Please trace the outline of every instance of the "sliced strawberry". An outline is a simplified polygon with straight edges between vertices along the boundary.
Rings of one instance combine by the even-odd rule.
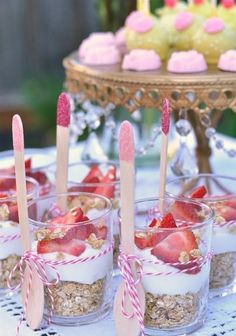
[[[115,187],[114,183],[116,179],[116,169],[114,166],[110,166],[106,174],[100,182],[101,184],[101,186],[99,186],[95,189],[94,193],[104,196],[108,198],[114,198],[114,195]]]
[[[18,214],[18,208],[16,204],[13,204],[9,205],[9,220],[14,221],[12,222],[17,222],[19,221]]]
[[[9,194],[5,192],[0,192],[0,198],[8,198],[9,196]]]
[[[222,217],[227,221],[235,220],[236,218],[236,209],[232,207],[228,206],[224,204],[223,203],[221,207],[217,207],[215,210],[215,211],[217,215]]]
[[[153,218],[150,224],[149,225],[150,228],[152,228],[156,226],[158,222],[156,218]]]
[[[26,172],[27,172],[31,171],[32,165],[32,163],[31,158],[29,158],[25,160],[25,168]]]
[[[235,208],[236,208],[236,197],[230,197],[230,198],[224,201],[223,204],[230,207]],[[225,196],[229,197],[229,195],[227,195]]]
[[[91,183],[90,181],[95,177],[100,181],[103,177],[103,175],[101,171],[97,165],[93,165],[90,170],[89,172],[83,180],[82,183]]]
[[[0,178],[0,190],[1,192],[12,190],[16,190],[16,184],[15,180],[10,178],[6,179],[2,178],[1,180]]]
[[[167,237],[169,233],[165,232],[136,232],[135,235],[135,242],[136,246],[140,249],[144,249],[149,247],[153,247],[157,245],[160,242]]]
[[[85,251],[86,247],[85,243],[79,240],[75,239],[69,240],[71,241],[64,240],[64,238],[61,239],[57,238],[58,239],[54,239],[47,241],[43,240],[38,242],[37,247],[37,253],[40,254],[59,252],[61,252],[66,253],[77,257],[83,253]]]
[[[190,252],[195,249],[198,249],[198,245],[195,237],[192,231],[188,230],[176,232],[170,234],[163,240],[151,250],[151,254],[158,258],[166,263],[176,263],[180,262],[179,259],[181,255],[181,252],[186,252],[189,256],[189,261],[194,260],[191,263],[184,265],[185,264],[176,265],[177,268],[182,269],[187,269],[198,265],[194,261],[195,258],[190,255]],[[199,272],[199,268],[197,267],[194,271],[190,270],[188,273],[195,273]]]
[[[190,193],[190,198],[202,198],[207,194],[207,190],[205,186],[203,185],[201,186],[200,186],[193,190],[191,194]]]
[[[174,218],[178,218],[178,220],[181,220],[189,222],[196,222],[200,219],[199,218],[197,211],[197,208],[195,204],[188,203],[184,201],[175,201],[171,208],[171,211],[174,217]]]
[[[72,209],[68,212],[65,215],[56,217],[47,222],[49,223],[54,224],[73,224],[85,221],[89,220],[88,219],[88,217],[84,216],[82,209],[78,207],[79,208],[74,208]]]
[[[175,228],[177,227],[176,224],[175,220],[172,214],[171,213],[167,213],[163,218],[160,223],[159,227],[162,228]]]
[[[27,177],[31,177],[33,178],[41,185],[42,185],[46,184],[48,180],[47,175],[43,172],[42,171],[32,172],[28,171],[27,173],[26,171],[26,175]]]

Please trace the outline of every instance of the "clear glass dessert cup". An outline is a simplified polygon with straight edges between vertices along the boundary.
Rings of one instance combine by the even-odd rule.
[[[0,296],[11,296],[14,294],[8,287],[7,282],[11,271],[20,259],[22,252],[20,231],[16,196],[16,181],[14,176],[0,175]],[[39,187],[37,182],[31,178],[26,178],[27,186],[27,197],[29,202],[38,197]],[[11,286],[13,287],[20,283],[20,274],[17,270],[11,278]]]
[[[38,182],[39,186],[39,192],[41,196],[46,195],[54,191],[54,185],[47,171],[51,171],[55,170],[55,157],[49,153],[45,149],[29,148],[25,148],[25,156],[26,176],[33,178]],[[11,149],[0,153],[0,174],[10,175],[14,175],[14,153]]]
[[[200,174],[196,176],[186,176],[175,179],[169,182],[166,188],[168,193],[178,195],[189,197],[194,190],[201,189],[204,185],[206,189],[206,194],[202,197],[195,198],[198,200],[210,206],[215,211],[215,220],[213,224],[212,246],[213,252],[213,256],[211,265],[210,282],[210,296],[225,296],[236,292],[236,180],[234,177],[211,174]],[[195,196],[203,196],[201,194]]]
[[[49,318],[52,313],[52,322],[61,325],[70,326],[88,324],[102,319],[110,310],[112,303],[112,290],[111,286],[112,274],[113,243],[112,222],[112,204],[106,197],[89,193],[75,193],[71,192],[65,194],[44,196],[34,201],[29,207],[30,224],[34,227],[34,241],[31,249],[46,261],[53,262],[55,270],[46,265],[46,272],[48,279],[52,284],[49,288],[45,286],[45,319]],[[59,277],[59,283],[53,284],[57,278],[57,272]],[[51,307],[52,297],[54,302],[54,308]],[[83,212],[84,204],[86,204],[86,212]],[[59,206],[64,207],[63,212]]]
[[[184,335],[193,332],[202,326],[206,317],[208,299],[210,264],[211,254],[210,250],[213,218],[213,211],[207,205],[188,200],[167,197],[163,200],[152,198],[140,200],[135,203],[135,243],[136,255],[141,259],[143,268],[142,283],[145,293],[146,302],[144,324],[145,322],[145,335]],[[183,220],[181,213],[191,213],[191,220]],[[169,222],[169,217],[174,217],[175,227],[166,227]],[[163,211],[158,210],[162,207]]]
[[[112,202],[113,208],[113,215],[112,213],[113,221],[114,247],[113,259],[114,271],[114,275],[119,274],[118,270],[117,261],[119,250],[120,239],[119,234],[119,224],[117,212],[120,205],[120,190],[119,167],[118,163],[114,161],[106,161],[102,162],[90,161],[85,161],[69,165],[68,171],[68,175],[69,187],[68,191],[79,192],[84,192],[95,193],[108,198]]]

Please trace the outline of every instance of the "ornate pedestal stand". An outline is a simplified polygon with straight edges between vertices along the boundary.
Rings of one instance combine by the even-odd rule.
[[[65,87],[72,94],[79,94],[84,99],[89,99],[104,107],[111,103],[117,106],[122,106],[130,113],[141,107],[152,108],[161,108],[162,100],[166,96],[170,101],[172,110],[177,120],[180,109],[184,109],[188,112],[188,117],[193,127],[197,142],[196,153],[200,172],[210,172],[211,168],[209,163],[209,159],[211,152],[209,145],[209,137],[211,136],[206,137],[205,130],[212,127],[216,127],[224,109],[231,107],[236,113],[236,74],[217,70],[215,66],[209,67],[207,72],[195,74],[183,75],[167,73],[165,63],[159,71],[141,72],[134,72],[122,71],[120,65],[92,67],[81,64],[77,58],[76,53],[72,53],[62,61],[66,72]]]

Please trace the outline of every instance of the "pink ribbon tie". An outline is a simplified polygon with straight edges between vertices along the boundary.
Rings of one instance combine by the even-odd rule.
[[[122,313],[126,318],[131,319],[136,316],[139,322],[141,334],[141,336],[144,336],[144,318],[141,309],[140,303],[136,286],[141,280],[143,271],[142,267],[142,263],[136,255],[130,255],[126,254],[121,251],[118,257],[118,265],[122,276],[124,281],[125,287],[122,299]],[[125,303],[127,294],[133,308],[133,313],[128,313],[125,308]],[[137,279],[135,279],[132,269],[132,264],[135,263],[138,265],[137,275]]]

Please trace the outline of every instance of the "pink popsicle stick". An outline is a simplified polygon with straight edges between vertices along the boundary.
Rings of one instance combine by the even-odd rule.
[[[56,190],[57,194],[59,194],[67,192],[68,174],[68,167],[69,145],[69,129],[71,108],[69,95],[63,92],[59,95],[57,106],[57,138],[56,142],[57,146],[57,152],[56,183]],[[66,197],[60,198],[59,196],[57,202],[60,207],[64,212],[66,209]]]
[[[15,161],[16,186],[17,194],[17,204],[22,244],[24,252],[31,249],[30,242],[30,236],[28,222],[27,195],[25,172],[24,149],[24,137],[22,121],[19,115],[14,115],[12,122],[12,132]],[[40,325],[43,317],[44,303],[44,291],[43,284],[33,264],[32,265],[32,280],[30,280],[30,271],[27,265],[24,274],[24,281],[22,287],[22,298],[27,322],[32,329],[37,329]],[[32,284],[29,293],[27,293],[30,281]],[[26,307],[26,301],[27,303],[27,310]]]
[[[119,140],[120,175],[121,193],[121,249],[124,254],[135,254],[134,235],[134,171],[135,173],[134,164],[134,140],[133,129],[131,125],[128,121],[124,121],[121,125],[120,129]],[[129,319],[123,315],[122,308],[122,301],[125,285],[123,280],[117,291],[114,303],[114,317],[117,335],[120,336],[138,336],[140,333],[140,325],[137,316]],[[140,282],[136,287],[141,310],[141,311],[144,316],[145,306],[145,294]],[[127,312],[132,312],[132,306],[129,300],[124,303]],[[137,275],[135,265],[133,262],[132,269],[135,279]]]
[[[161,123],[162,129],[161,146],[160,167],[160,181],[159,185],[160,185],[159,189],[160,205],[160,212],[163,213],[164,207],[165,188],[166,182],[167,159],[168,145],[168,137],[170,121],[169,105],[169,101],[165,98],[163,101],[162,114],[162,118]]]

